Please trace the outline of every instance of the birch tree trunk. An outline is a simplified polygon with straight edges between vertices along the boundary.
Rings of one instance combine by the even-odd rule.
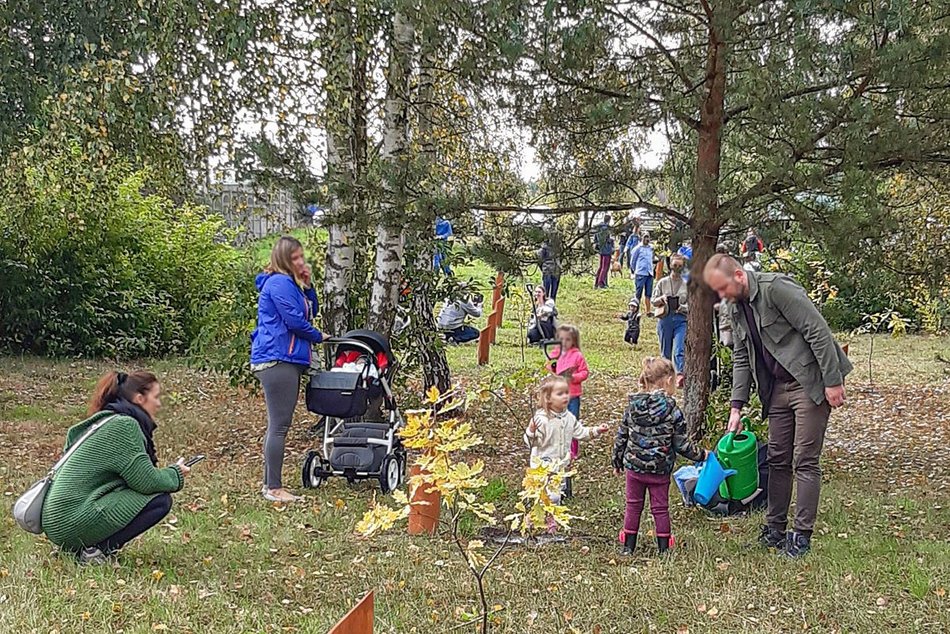
[[[390,42],[390,53],[387,74],[387,91],[384,109],[384,132],[380,157],[383,170],[383,198],[380,205],[380,219],[376,234],[376,249],[375,266],[368,320],[368,327],[388,336],[391,332],[398,299],[404,249],[407,206],[407,172],[409,83],[414,34],[413,27],[407,16],[397,9],[394,14]]]
[[[726,43],[724,32],[728,22],[727,11],[714,14],[712,8],[704,2],[708,17],[708,31],[706,70],[703,102],[701,106],[697,159],[694,181],[694,195],[692,220],[693,246],[692,272],[689,285],[689,316],[686,341],[684,412],[690,434],[695,437],[701,435],[709,398],[709,381],[714,297],[710,288],[703,282],[703,270],[706,262],[714,252],[722,222],[719,209],[719,189],[726,78]]]
[[[357,83],[358,69],[354,59],[354,19],[346,2],[335,0],[331,6],[332,26],[323,49],[326,75],[325,88],[327,99],[327,178],[329,186],[330,200],[327,218],[328,241],[325,262],[322,311],[324,328],[330,334],[341,335],[352,327],[350,298],[355,266],[355,244],[358,228],[355,218],[356,202],[357,158],[352,140],[357,135],[354,105],[360,102],[354,90]]]

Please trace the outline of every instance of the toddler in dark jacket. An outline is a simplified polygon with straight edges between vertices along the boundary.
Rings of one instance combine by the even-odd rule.
[[[650,510],[654,518],[658,549],[662,553],[669,549],[671,530],[669,511],[669,489],[676,453],[695,461],[704,460],[708,452],[690,441],[687,436],[684,416],[671,395],[675,392],[676,375],[672,363],[665,358],[649,357],[644,359],[640,382],[641,392],[630,395],[628,405],[618,429],[613,455],[613,464],[616,474],[626,471],[626,507],[623,530],[624,554],[632,554],[635,548],[646,492],[650,493]]]
[[[628,306],[628,313],[619,316],[620,319],[626,321],[627,325],[624,336],[624,342],[635,346],[638,342],[640,334],[640,322],[639,301],[632,297]]]

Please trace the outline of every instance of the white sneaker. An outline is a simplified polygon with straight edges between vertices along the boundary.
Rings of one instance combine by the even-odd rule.
[[[266,485],[262,491],[262,495],[266,500],[276,502],[294,502],[303,500],[305,498],[291,494],[285,490],[281,489],[277,490],[271,490],[266,488]],[[275,493],[275,491],[281,491],[281,493]]]

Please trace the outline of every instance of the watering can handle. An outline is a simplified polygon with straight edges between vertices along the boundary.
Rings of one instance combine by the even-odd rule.
[[[731,451],[734,447],[735,432],[728,432],[724,438],[725,443],[727,446],[727,450]]]

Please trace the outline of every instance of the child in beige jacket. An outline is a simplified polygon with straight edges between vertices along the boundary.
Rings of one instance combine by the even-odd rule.
[[[571,440],[585,440],[596,437],[608,431],[609,427],[606,423],[596,427],[583,426],[568,409],[570,399],[569,382],[563,376],[550,376],[543,381],[539,393],[539,408],[534,415],[524,435],[524,439],[531,451],[531,464],[546,463],[559,470],[565,470],[570,464]],[[561,497],[571,497],[571,478],[565,478],[563,491],[551,496],[554,502],[559,504]]]

